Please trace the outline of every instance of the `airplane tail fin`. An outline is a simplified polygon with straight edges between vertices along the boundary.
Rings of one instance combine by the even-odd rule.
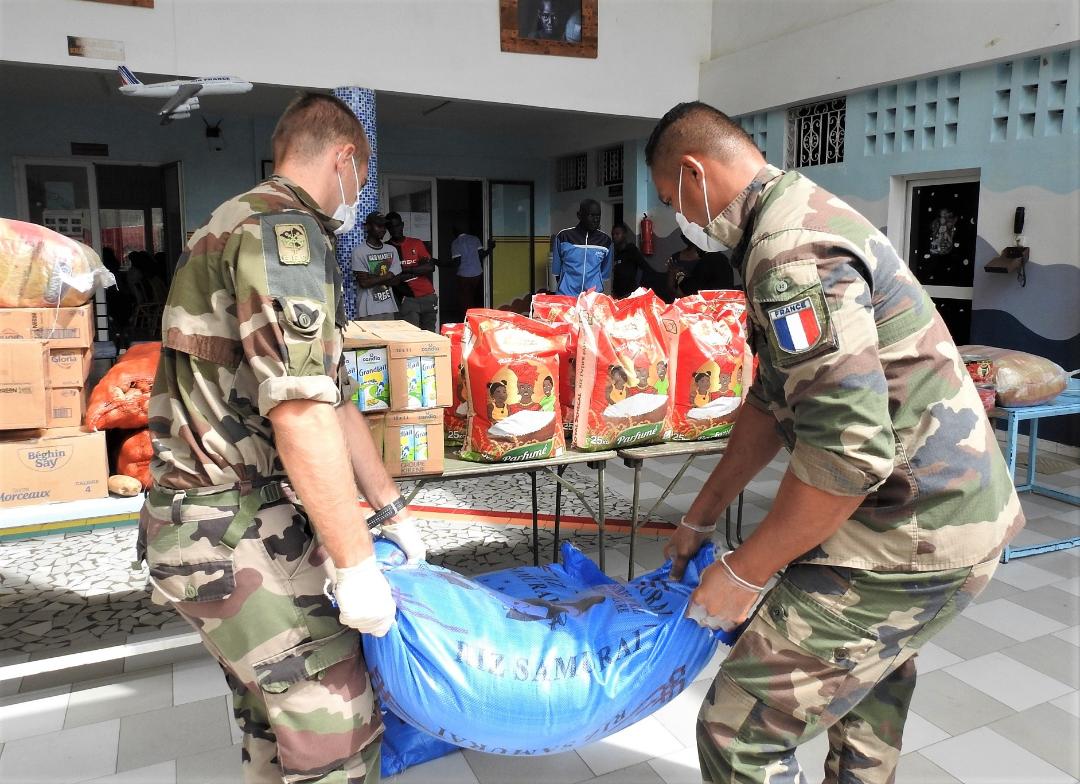
[[[121,80],[124,85],[141,85],[142,83],[125,64],[118,66],[118,70]]]

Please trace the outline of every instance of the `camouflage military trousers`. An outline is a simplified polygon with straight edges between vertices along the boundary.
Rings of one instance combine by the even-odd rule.
[[[188,492],[182,503],[155,489],[149,495],[140,518],[140,553],[145,552],[155,601],[169,604],[200,633],[206,647],[219,662],[233,691],[235,718],[244,735],[242,757],[245,782],[319,782],[323,784],[373,784],[378,781],[381,723],[359,644],[359,633],[340,624],[338,613],[324,594],[324,584],[333,571],[324,548],[313,539],[307,518],[285,499],[261,508],[233,550],[221,540],[237,509],[235,491],[215,492],[211,489]]]
[[[805,782],[794,752],[796,747],[827,730],[830,748],[825,766],[825,781],[847,784],[885,784],[892,781],[900,754],[903,730],[916,680],[915,658],[921,646],[960,613],[991,580],[997,559],[973,567],[924,573],[886,573],[816,565],[793,565],[765,598],[723,665],[702,704],[696,728],[702,779],[713,784]]]

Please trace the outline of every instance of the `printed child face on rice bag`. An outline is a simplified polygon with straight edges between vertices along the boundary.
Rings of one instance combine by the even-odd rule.
[[[464,442],[468,403],[463,356],[463,345],[465,324],[443,324],[440,333],[450,339],[450,365],[454,380],[451,407],[444,409],[445,444],[459,445]]]
[[[594,450],[645,444],[661,440],[667,436],[670,405],[668,373],[671,362],[668,352],[669,335],[659,316],[650,291],[614,303],[604,295],[591,292],[580,297],[578,307],[583,319],[578,342],[574,443],[578,448]]]
[[[702,440],[725,436],[730,432],[742,401],[743,383],[743,367],[746,349],[745,332],[745,301],[741,292],[729,291],[709,291],[677,300],[667,313],[671,317],[679,320],[678,361],[673,400],[672,440]]]
[[[467,390],[470,402],[462,458],[488,462],[519,461],[559,456],[566,447],[557,392],[559,385],[559,351],[564,351],[566,328],[547,325],[510,312],[475,309],[467,314],[470,341],[465,358]]]

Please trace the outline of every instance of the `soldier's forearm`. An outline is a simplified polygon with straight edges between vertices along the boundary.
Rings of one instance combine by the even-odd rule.
[[[804,483],[789,469],[783,478],[771,509],[756,530],[728,559],[729,565],[741,578],[762,586],[775,573],[823,542],[839,529],[864,500],[865,496],[837,496]]]
[[[750,405],[744,405],[741,409],[724,455],[699,492],[686,515],[687,520],[697,523],[711,523],[717,521],[720,515],[738,496],[754,476],[775,457],[781,445],[775,430],[775,417]]]
[[[365,514],[359,503],[344,433],[333,407],[329,403],[304,400],[293,400],[280,403],[270,411],[269,418],[273,426],[275,441],[291,485],[302,502],[320,540],[339,569],[355,565],[373,553],[371,537],[365,522]]]
[[[366,420],[357,407],[346,402],[337,408],[337,414],[345,438],[354,476],[360,492],[373,508],[378,509],[389,504],[401,494],[396,484],[386,471],[380,454],[376,448]]]

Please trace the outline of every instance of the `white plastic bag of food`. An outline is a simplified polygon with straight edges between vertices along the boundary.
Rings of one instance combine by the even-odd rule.
[[[88,246],[39,225],[0,217],[0,307],[77,307],[89,302],[97,289],[115,285],[115,277],[102,264],[96,252]]]
[[[1036,355],[1014,350],[977,345],[959,347],[961,355],[980,355],[988,357],[993,361],[995,370],[994,381],[998,406],[1019,407],[1040,405],[1051,401],[1065,390],[1070,374],[1051,360]]]

